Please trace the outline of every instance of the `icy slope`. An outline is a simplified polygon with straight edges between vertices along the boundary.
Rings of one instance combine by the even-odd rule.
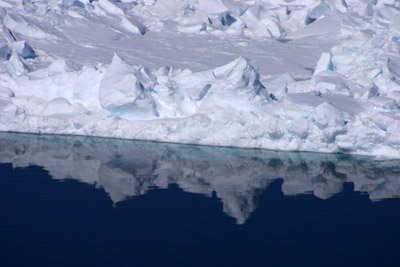
[[[400,1],[250,1],[218,0],[130,1],[114,2],[106,0],[92,1],[56,1],[24,2],[2,0],[0,14],[2,22],[0,41],[0,131],[88,135],[213,145],[265,148],[270,149],[350,153],[400,159],[400,113],[398,104],[400,97]]]

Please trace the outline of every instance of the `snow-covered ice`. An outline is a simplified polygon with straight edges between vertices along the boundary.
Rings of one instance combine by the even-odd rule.
[[[31,1],[0,0],[0,16],[2,23],[0,29],[0,131],[85,135],[211,145],[261,148],[277,150],[335,152],[375,156],[381,158],[400,158],[400,0],[359,1],[340,0],[311,1],[167,0],[97,0],[73,0]]]

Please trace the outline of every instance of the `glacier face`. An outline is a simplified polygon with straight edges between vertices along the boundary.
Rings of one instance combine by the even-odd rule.
[[[384,158],[400,158],[400,113],[398,104],[400,100],[400,0],[368,1],[240,1],[230,0],[118,1],[16,1],[0,0],[0,17],[3,22],[0,35],[0,131],[85,135],[211,145],[261,148],[277,150],[335,152],[369,155]]]

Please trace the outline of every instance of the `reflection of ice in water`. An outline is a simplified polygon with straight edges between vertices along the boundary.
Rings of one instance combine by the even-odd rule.
[[[177,185],[186,192],[195,193],[211,196],[213,192],[222,200],[224,212],[235,218],[239,224],[244,223],[256,207],[257,196],[275,179],[283,178],[282,191],[285,195],[311,193],[320,198],[326,199],[341,191],[344,182],[352,182],[356,191],[368,193],[371,200],[398,197],[400,193],[400,161],[375,161],[371,158],[343,155],[304,153],[289,153],[260,150],[197,146],[111,139],[41,135],[14,134],[0,133],[0,163],[12,163],[14,167],[23,167],[31,165],[43,166],[54,179],[72,178],[104,188],[114,202],[121,201],[128,197],[145,194],[151,187],[166,188],[172,183]]]

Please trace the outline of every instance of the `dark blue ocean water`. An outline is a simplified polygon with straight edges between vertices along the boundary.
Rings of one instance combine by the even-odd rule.
[[[0,266],[400,266],[400,178],[399,165],[397,161],[382,162],[352,156],[270,152],[266,151],[175,145],[93,138],[0,134]]]

